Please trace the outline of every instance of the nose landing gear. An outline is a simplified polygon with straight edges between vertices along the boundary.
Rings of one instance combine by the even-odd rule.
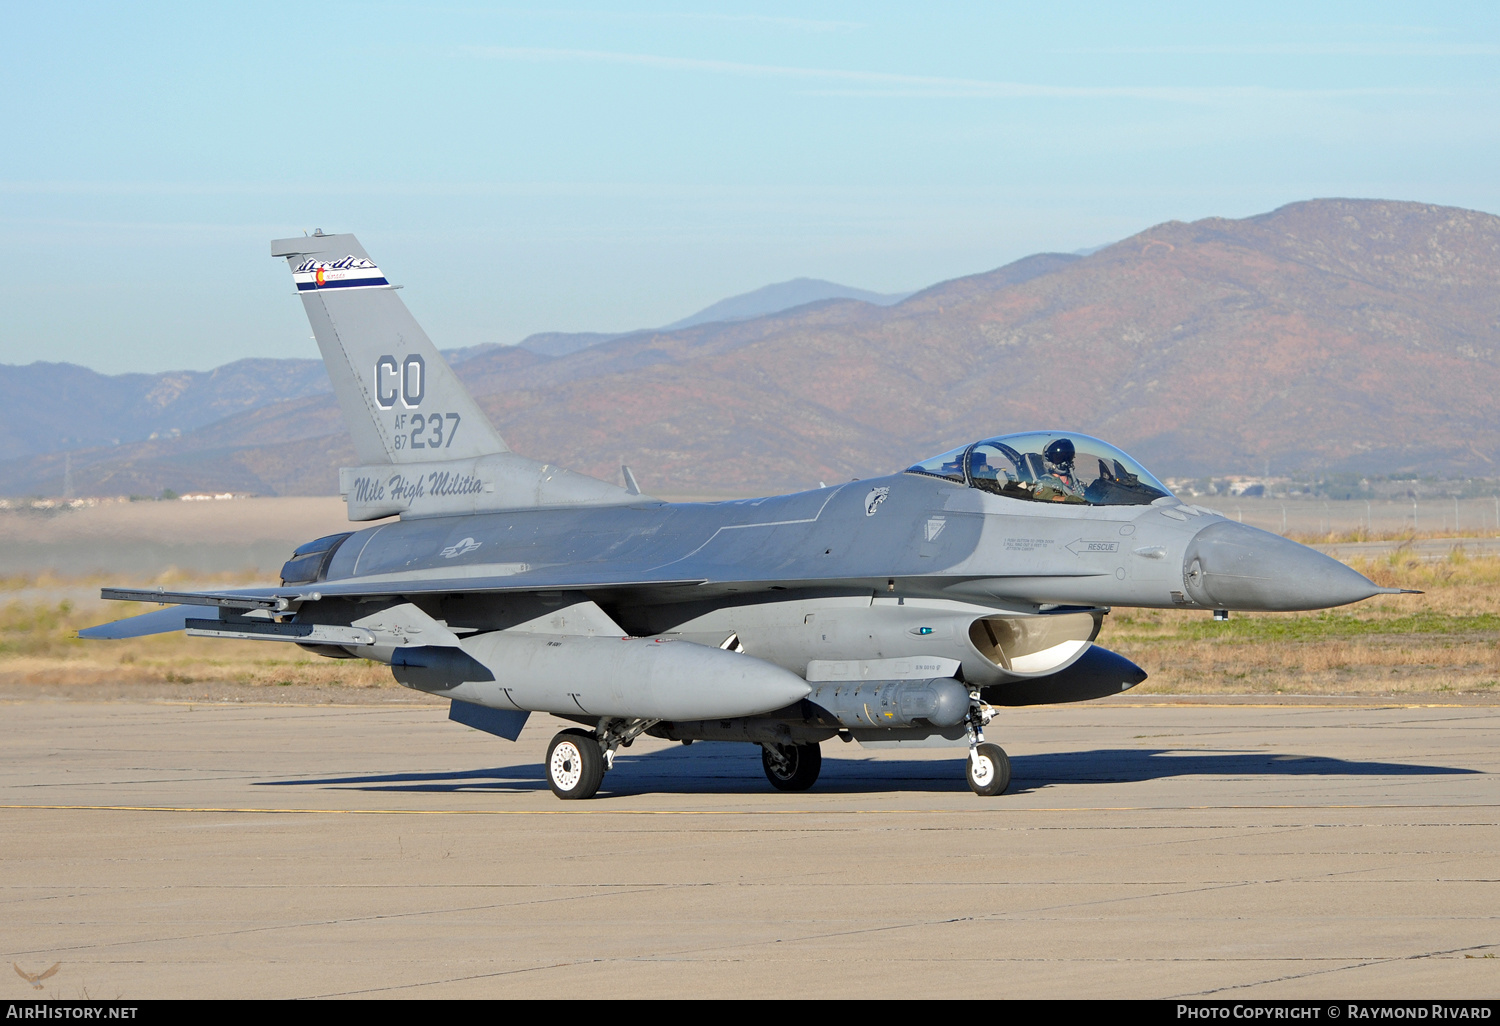
[[[1001,746],[984,741],[983,728],[992,718],[993,712],[983,703],[979,691],[970,691],[970,708],[965,720],[969,741],[969,754],[966,773],[968,784],[974,793],[981,796],[994,796],[1004,792],[1010,781],[1010,765],[1008,757]]]
[[[1008,756],[1001,747],[992,743],[980,743],[971,750],[966,775],[970,787],[977,795],[990,796],[1004,793],[1010,780],[1010,766]]]

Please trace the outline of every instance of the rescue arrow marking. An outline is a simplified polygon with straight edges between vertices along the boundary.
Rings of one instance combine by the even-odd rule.
[[[1078,556],[1088,553],[1117,553],[1120,544],[1116,541],[1096,541],[1079,538],[1064,547]]]

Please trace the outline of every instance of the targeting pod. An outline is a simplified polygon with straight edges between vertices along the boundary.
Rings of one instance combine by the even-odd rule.
[[[923,680],[816,682],[803,704],[806,723],[818,726],[844,728],[930,726],[944,728],[956,725],[963,721],[970,705],[968,689],[952,677]]]

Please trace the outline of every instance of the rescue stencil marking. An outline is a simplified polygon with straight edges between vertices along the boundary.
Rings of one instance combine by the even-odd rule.
[[[1064,548],[1078,556],[1088,553],[1116,553],[1119,549],[1119,543],[1115,541],[1101,541],[1085,540],[1081,538],[1067,544]]]

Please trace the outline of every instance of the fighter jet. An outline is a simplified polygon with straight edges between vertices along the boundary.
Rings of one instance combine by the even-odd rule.
[[[820,773],[820,744],[836,737],[869,746],[933,743],[967,746],[967,783],[978,795],[999,795],[1010,783],[1009,759],[984,733],[1003,707],[1088,700],[1119,693],[1146,679],[1140,667],[1094,643],[1105,615],[1115,606],[1254,611],[1321,609],[1394,591],[1313,550],[1184,501],[1118,448],[1078,432],[1029,431],[976,440],[883,477],[754,500],[673,504],[642,493],[627,467],[619,486],[511,452],[353,234],[318,234],[272,242],[272,256],[287,259],[361,464],[339,472],[350,521],[381,523],[301,544],[282,568],[280,586],[215,593],[104,588],[102,597],[169,607],[80,632],[87,638],[124,638],[184,629],[192,636],[291,643],[326,657],[377,659],[405,686],[450,700],[450,719],[513,741],[533,711],[580,723],[551,739],[544,767],[552,790],[563,800],[593,797],[620,750],[642,734],[683,742],[730,741],[759,745],[768,782],[784,792],[811,788]]]

